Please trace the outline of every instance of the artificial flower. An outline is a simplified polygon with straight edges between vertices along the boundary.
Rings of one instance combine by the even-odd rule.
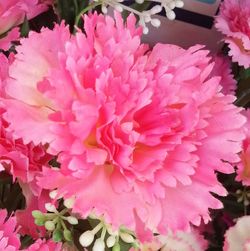
[[[217,29],[225,35],[225,42],[228,43],[229,49],[230,49],[229,54],[234,62],[238,62],[238,64],[246,68],[250,67],[250,24],[249,20],[250,14],[250,0],[226,0],[222,2],[219,14],[216,19],[216,23],[215,25]]]
[[[2,105],[2,101],[0,101],[0,171],[5,171],[12,175],[14,181],[17,179],[24,195],[26,200],[26,206],[25,210],[17,210],[16,215],[19,227],[19,233],[31,235],[33,237],[41,236],[44,232],[42,228],[39,229],[40,233],[36,230],[39,228],[35,225],[31,214],[33,209],[34,210],[38,209],[42,211],[46,211],[44,205],[48,200],[48,192],[42,190],[36,183],[36,177],[41,173],[43,165],[48,165],[49,160],[51,160],[51,155],[47,154],[45,148],[41,145],[36,146],[34,143],[24,144],[21,139],[14,139],[11,131],[8,130],[8,123],[4,120],[2,116],[6,109]],[[13,54],[11,55],[9,60],[2,54],[0,56],[0,95],[1,99],[7,98],[4,89],[6,80],[8,76],[9,64],[11,64]]]
[[[232,164],[238,162],[241,143],[244,137],[243,126],[245,119],[240,113],[241,110],[233,105],[235,97],[231,95],[224,95],[219,84],[220,78],[210,76],[213,67],[207,52],[197,45],[186,50],[177,46],[158,44],[149,52],[147,45],[140,44],[141,28],[135,28],[135,18],[130,15],[125,26],[120,15],[116,13],[115,18],[94,14],[84,17],[84,28],[86,35],[78,30],[74,36],[70,36],[68,27],[62,24],[52,30],[44,29],[39,33],[31,33],[28,38],[22,39],[13,63],[10,67],[10,78],[6,86],[6,92],[11,98],[4,101],[8,109],[4,115],[15,137],[22,138],[25,143],[48,144],[48,152],[59,157],[60,169],[44,167],[43,176],[39,178],[39,185],[44,189],[56,189],[65,199],[74,197],[73,211],[85,218],[91,213],[102,216],[117,229],[121,224],[135,231],[136,214],[150,230],[163,234],[170,230],[187,230],[191,223],[199,225],[202,218],[206,223],[210,218],[208,208],[221,208],[222,204],[210,192],[225,196],[226,191],[217,180],[215,171],[230,173],[234,171]]]
[[[11,217],[7,218],[7,211],[5,210],[0,210],[0,250],[9,251],[18,251],[20,247],[20,241],[18,237],[17,238],[16,227],[16,221],[15,217]]]
[[[162,245],[161,247],[161,251],[203,251],[207,249],[208,245],[207,241],[204,238],[199,232],[198,230],[194,229],[190,230],[192,231],[187,232],[183,232],[179,231],[173,234],[170,230],[169,233],[165,236],[159,236],[158,238]]]
[[[223,251],[238,251],[240,250],[245,251],[249,251],[250,249],[250,216],[243,216],[237,220],[237,223],[232,227],[228,229],[225,235],[225,240],[224,244]]]
[[[12,28],[17,26],[23,22],[26,16],[28,20],[33,18],[44,11],[48,9],[48,4],[50,4],[52,0],[7,0],[9,1],[4,0],[0,0],[0,35],[2,39],[0,39],[0,49],[8,50],[11,45],[11,42],[19,39],[19,32],[17,28],[11,30]],[[6,37],[2,36],[6,35]]]
[[[140,248],[141,251],[159,251],[157,250],[166,251],[203,251],[207,249],[208,245],[208,243],[200,233],[198,229],[191,228],[191,230],[187,232],[179,231],[178,231],[174,233],[170,230],[166,235],[158,235],[154,236],[153,240],[150,242],[142,244]],[[130,251],[134,251],[137,249],[131,248]]]

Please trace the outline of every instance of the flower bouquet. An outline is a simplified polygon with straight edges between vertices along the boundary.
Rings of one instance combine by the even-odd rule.
[[[223,38],[217,41],[218,51],[212,51],[194,41],[192,45],[184,48],[176,44],[162,43],[149,44],[145,42],[151,31],[160,27],[162,16],[172,21],[167,25],[172,26],[183,12],[185,1],[177,0],[132,1],[114,0],[0,0],[0,111],[1,115],[0,178],[0,251],[38,250],[45,251],[79,251],[84,250],[103,251],[107,250],[118,251],[220,251],[250,251],[250,245],[250,189],[250,113],[248,109],[250,98],[250,0],[224,0],[213,22]]]

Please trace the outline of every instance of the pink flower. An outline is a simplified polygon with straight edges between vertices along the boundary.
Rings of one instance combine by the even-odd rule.
[[[23,183],[28,184],[35,195],[39,195],[41,190],[36,183],[36,178],[41,172],[43,165],[47,165],[49,160],[51,159],[51,155],[49,155],[45,152],[45,148],[41,145],[35,146],[32,142],[26,145],[21,139],[13,139],[12,134],[8,129],[8,123],[4,119],[0,119],[0,164],[1,170],[4,170],[8,172],[13,176],[13,180],[17,179]],[[0,108],[0,112],[1,118],[4,110]]]
[[[158,238],[162,244],[161,249],[161,251],[170,251],[168,250],[175,251],[203,251],[207,249],[208,245],[207,241],[204,238],[196,229],[193,229],[189,232],[180,232],[172,233],[171,231],[165,236],[159,236]]]
[[[47,240],[37,239],[36,242],[26,249],[24,250],[27,251],[62,251],[62,244],[60,243],[56,243],[51,240],[45,241]]]
[[[55,189],[66,198],[75,197],[74,211],[85,217],[92,212],[98,215],[102,215],[116,228],[123,225],[136,230],[136,215],[140,218],[150,230],[165,234],[169,229],[176,230],[187,230],[190,223],[199,225],[202,218],[206,222],[210,219],[208,208],[219,208],[223,206],[210,192],[225,195],[226,191],[216,178],[215,171],[229,173],[234,171],[231,164],[240,161],[237,153],[241,151],[241,143],[244,137],[242,129],[245,119],[233,104],[236,97],[222,94],[218,78],[209,77],[213,67],[209,62],[208,51],[201,50],[202,46],[195,46],[185,50],[177,46],[158,44],[150,52],[146,45],[140,44],[141,29],[135,29],[135,18],[130,15],[125,26],[120,15],[116,15],[115,22],[111,17],[94,14],[90,16],[85,16],[85,27],[86,35],[79,31],[70,38],[68,28],[63,25],[55,27],[53,31],[45,29],[39,34],[34,32],[26,39],[22,39],[21,46],[17,47],[16,59],[10,67],[10,79],[7,84],[6,91],[13,99],[5,100],[5,104],[8,108],[4,116],[9,123],[15,137],[21,137],[25,143],[49,143],[48,152],[57,156],[61,165],[60,169],[44,168],[43,177],[39,178],[39,185],[45,189]]]
[[[18,251],[20,247],[20,242],[18,238],[17,239],[16,228],[16,221],[15,217],[11,217],[7,219],[7,214],[6,210],[0,210],[0,250],[9,251]]]
[[[8,50],[10,46],[12,41],[16,41],[19,37],[19,33],[17,29],[10,31],[13,27],[17,26],[24,21],[25,15],[29,19],[31,19],[47,9],[48,5],[52,1],[36,0],[12,0],[4,1],[6,0],[0,2],[0,35],[7,33],[7,36],[0,40],[0,48],[4,50]]]
[[[16,214],[19,225],[19,231],[23,234],[28,234],[34,237],[38,237],[37,226],[34,224],[34,220],[31,214],[32,210],[38,210],[45,211],[44,204],[46,197],[46,192],[41,190],[41,188],[37,186],[36,181],[37,176],[41,175],[42,167],[43,165],[47,165],[52,156],[46,153],[45,148],[41,145],[35,146],[34,143],[24,144],[21,139],[14,139],[11,132],[8,127],[8,123],[1,117],[5,110],[2,103],[0,105],[0,116],[1,114],[0,123],[0,172],[5,171],[9,173],[13,176],[13,180],[17,179],[23,191],[26,201],[27,208],[24,210],[19,210]],[[5,82],[8,76],[9,60],[2,54],[0,54],[0,97],[6,98],[6,93],[4,92]]]
[[[173,231],[167,231],[169,232],[165,235],[160,235],[154,236],[154,238],[151,242],[147,243],[145,243],[140,247],[140,251],[159,251],[157,250],[166,251],[203,251],[207,249],[208,245],[208,243],[204,238],[199,232],[197,229],[191,228],[192,229],[188,232],[178,231],[175,233],[171,232]],[[135,249],[131,247],[130,251],[135,251]]]
[[[238,62],[238,64],[243,66],[246,68],[250,67],[250,0],[227,0],[222,3],[219,14],[216,20],[216,28],[226,36],[225,41],[228,45],[230,50],[229,54],[232,58],[234,62]]]
[[[222,87],[222,91],[225,95],[230,94],[234,95],[235,94],[236,86],[237,83],[232,74],[231,67],[231,62],[227,57],[220,55],[218,55],[214,57],[214,63],[215,63],[211,76],[217,76],[221,77],[220,84],[223,88]]]
[[[238,174],[236,180],[241,181],[245,186],[249,186],[250,184],[250,111],[249,109],[243,112],[247,119],[247,122],[245,126],[245,132],[247,137],[246,138],[243,142],[243,150],[241,154],[240,153],[241,160],[239,164],[236,166],[238,167],[237,174]]]
[[[250,249],[250,216],[243,216],[237,220],[237,223],[232,227],[228,229],[225,235],[225,240],[224,244],[223,251],[237,251],[235,250],[249,251]]]

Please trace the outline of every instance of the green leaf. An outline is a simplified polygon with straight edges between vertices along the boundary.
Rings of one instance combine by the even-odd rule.
[[[120,247],[119,251],[126,251],[131,250],[129,249],[133,246],[132,245],[124,242],[120,240],[119,243]]]
[[[250,68],[246,69],[244,69],[242,73],[242,78],[246,79],[250,78]]]
[[[78,5],[77,1],[73,0],[57,0],[56,5],[57,12],[60,18],[60,20],[64,20],[66,23],[70,25],[71,32],[73,30],[74,22],[76,14],[77,16],[76,12],[78,11]]]
[[[27,18],[26,15],[23,23],[24,24],[22,24],[20,29],[21,37],[27,37],[30,29],[29,28],[29,23]]]

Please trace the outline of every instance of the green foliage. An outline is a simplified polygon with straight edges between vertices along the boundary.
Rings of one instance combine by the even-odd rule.
[[[30,30],[29,26],[29,22],[26,16],[25,17],[23,24],[22,24],[20,29],[21,37],[27,37]]]
[[[84,9],[89,5],[89,1],[83,0],[57,0],[55,6],[57,10],[59,17],[60,20],[64,20],[67,24],[69,24],[71,32],[73,32],[76,18],[81,12]]]

